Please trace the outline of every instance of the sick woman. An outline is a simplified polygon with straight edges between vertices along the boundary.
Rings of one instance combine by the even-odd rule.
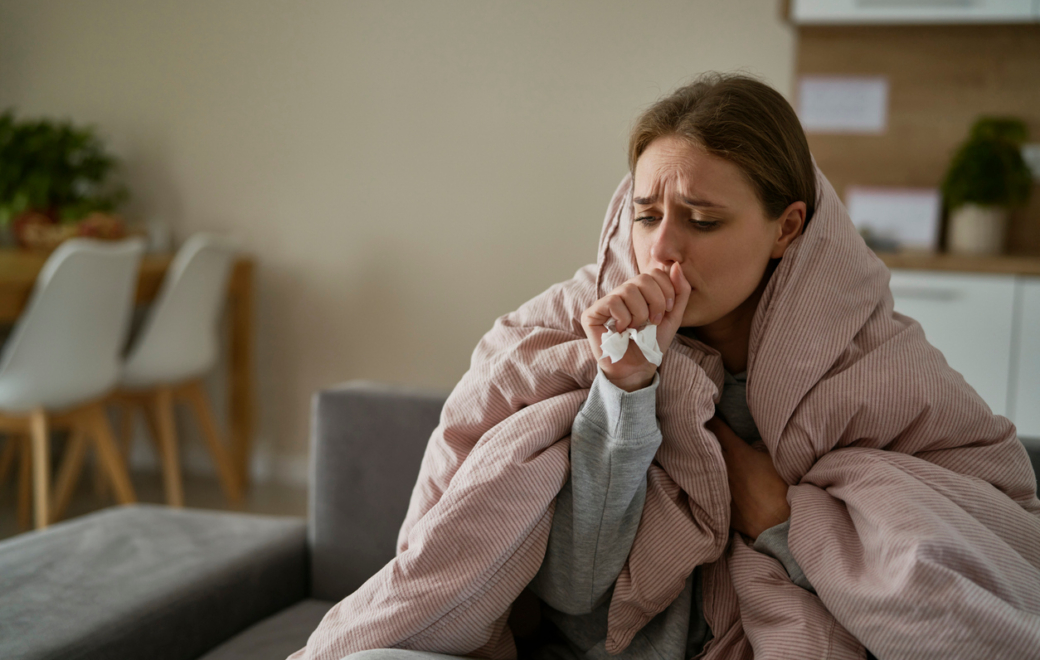
[[[499,320],[474,351],[470,369],[449,398],[426,452],[394,560],[330,611],[297,657],[362,660],[419,660],[457,656],[501,658],[685,660],[689,658],[1029,658],[1040,653],[1040,510],[1034,473],[1012,424],[992,411],[926,339],[918,323],[894,311],[886,266],[862,243],[830,183],[815,165],[796,115],[781,94],[749,76],[706,74],[655,103],[637,120],[629,142],[629,170],[608,206],[596,261]]]

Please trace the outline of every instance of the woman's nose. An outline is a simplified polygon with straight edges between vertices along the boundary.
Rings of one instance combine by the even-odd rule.
[[[652,242],[650,253],[652,259],[667,268],[674,262],[682,262],[682,256],[676,218],[666,216],[660,223],[657,234]]]

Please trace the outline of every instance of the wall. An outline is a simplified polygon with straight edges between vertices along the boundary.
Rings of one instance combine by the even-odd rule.
[[[309,396],[318,388],[348,379],[365,378],[447,390],[464,373],[472,347],[495,319],[592,260],[605,205],[625,169],[626,131],[641,108],[700,71],[744,69],[789,94],[794,66],[794,35],[775,0],[659,0],[644,2],[357,1],[187,0],[160,3],[129,0],[0,0],[0,108],[15,105],[22,115],[47,115],[94,123],[120,156],[134,197],[128,217],[169,222],[178,241],[200,229],[236,234],[257,260],[258,470],[296,481],[304,474]]]

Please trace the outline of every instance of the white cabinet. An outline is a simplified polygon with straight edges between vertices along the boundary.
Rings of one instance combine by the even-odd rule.
[[[893,270],[890,286],[894,297],[895,310],[913,318],[920,323],[929,342],[941,351],[952,368],[959,371],[996,414],[1009,415],[1008,391],[1015,311],[1016,276]]]
[[[1022,278],[1017,279],[1016,294],[1015,350],[1012,356],[1009,395],[1009,416],[1016,424],[1021,438],[1040,438],[1040,278]]]
[[[800,24],[914,24],[937,23],[1011,23],[1034,22],[1038,20],[1038,3],[1034,0],[792,0],[791,17],[794,22]]]

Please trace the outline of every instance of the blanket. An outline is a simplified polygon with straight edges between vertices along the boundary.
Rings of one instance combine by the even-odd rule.
[[[833,188],[817,168],[818,209],[770,277],[753,321],[748,362],[748,405],[780,475],[790,484],[790,549],[817,593],[793,585],[779,561],[755,551],[729,528],[730,495],[719,441],[706,429],[724,380],[720,354],[692,338],[677,334],[661,365],[656,408],[664,439],[648,472],[645,508],[628,560],[619,576],[609,605],[607,651],[620,653],[644,624],[674,601],[694,567],[704,565],[704,612],[714,636],[702,653],[703,658],[865,658],[864,645],[880,658],[1034,658],[1040,648],[1040,504],[1030,463],[1010,421],[992,413],[979,396],[926,340],[919,323],[894,311],[887,268],[861,241]],[[403,648],[494,659],[516,658],[516,648],[507,621],[512,604],[542,564],[557,494],[569,476],[569,430],[595,376],[596,366],[579,320],[584,308],[638,272],[631,242],[631,177],[625,177],[609,203],[596,262],[499,319],[475,349],[469,370],[451,394],[426,450],[393,560],[329,612],[294,659],[335,660],[365,648]]]

